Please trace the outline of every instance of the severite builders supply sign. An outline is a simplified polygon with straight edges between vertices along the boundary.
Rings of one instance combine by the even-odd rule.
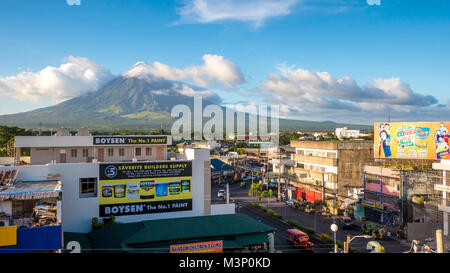
[[[100,164],[100,185],[101,193],[99,199],[100,206],[99,211],[100,217],[144,214],[179,211],[192,210],[192,161],[172,161],[170,162],[124,163],[110,163]]]
[[[392,158],[415,159],[450,159],[450,155],[449,144],[450,146],[449,136],[450,122],[426,122],[404,123],[399,122],[395,123],[374,123],[374,152],[375,158]]]

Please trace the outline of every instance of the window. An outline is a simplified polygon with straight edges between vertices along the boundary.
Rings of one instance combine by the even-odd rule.
[[[86,198],[93,197],[97,197],[97,178],[80,178],[80,198]]]
[[[135,155],[137,156],[141,156],[141,148],[136,148],[135,151]]]
[[[72,149],[71,152],[71,157],[74,157],[72,158],[77,157],[77,149]]]
[[[108,148],[108,155],[109,157],[113,157],[114,155],[114,149],[112,148]]]
[[[147,156],[151,156],[152,154],[152,148],[146,148],[146,154]]]
[[[125,154],[124,148],[119,148],[119,156],[123,157]]]
[[[337,156],[336,152],[328,152],[327,155],[328,158],[337,158]]]
[[[84,157],[88,157],[88,149],[84,149],[82,150],[83,156]]]

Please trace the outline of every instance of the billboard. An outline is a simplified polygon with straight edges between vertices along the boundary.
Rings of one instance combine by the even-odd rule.
[[[374,123],[374,154],[375,158],[389,158],[412,159],[450,159],[449,142],[449,134],[450,122],[419,122],[407,123],[398,122],[394,123]]]
[[[167,144],[167,136],[122,136],[124,137],[118,136],[93,136],[93,145],[128,145],[163,144]]]
[[[187,244],[171,245],[170,248],[170,253],[222,253],[223,251],[223,241],[211,241],[209,242],[204,242]]]
[[[192,161],[170,161],[172,162],[120,163],[110,163],[100,164],[99,171],[100,180],[99,185],[101,192],[99,199],[99,213],[100,217],[144,214],[168,212],[192,210]]]

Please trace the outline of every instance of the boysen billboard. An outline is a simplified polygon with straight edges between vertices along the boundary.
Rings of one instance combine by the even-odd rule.
[[[177,161],[175,162],[130,163],[112,163],[100,164],[100,185],[101,193],[99,199],[100,209],[99,213],[100,217],[144,214],[179,211],[192,210],[192,161]]]
[[[94,136],[93,139],[93,145],[133,145],[142,144],[140,145],[147,144],[167,144],[167,136],[126,136],[122,137],[116,136]]]
[[[374,123],[374,154],[376,158],[392,158],[415,159],[450,159],[449,142],[449,134],[450,122],[427,122],[405,123],[398,122],[396,123]]]

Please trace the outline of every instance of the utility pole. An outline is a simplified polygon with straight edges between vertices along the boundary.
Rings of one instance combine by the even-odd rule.
[[[230,197],[229,192],[229,184],[227,181],[226,187],[227,195],[226,196],[226,200],[227,202],[225,203],[229,204],[229,195]]]
[[[270,233],[268,234],[269,242],[269,253],[275,253],[274,240],[274,233]]]
[[[281,183],[280,185],[281,175],[281,147],[279,150],[279,162],[278,166],[279,172],[278,180],[277,183],[278,181],[277,198],[277,202],[281,201],[280,200],[280,189],[281,191],[280,187]]]
[[[348,233],[346,242],[344,242],[344,253],[349,253],[349,244],[351,239],[351,235],[349,234]]]
[[[442,230],[436,230],[436,237],[437,249],[437,253],[443,253],[443,243]]]

